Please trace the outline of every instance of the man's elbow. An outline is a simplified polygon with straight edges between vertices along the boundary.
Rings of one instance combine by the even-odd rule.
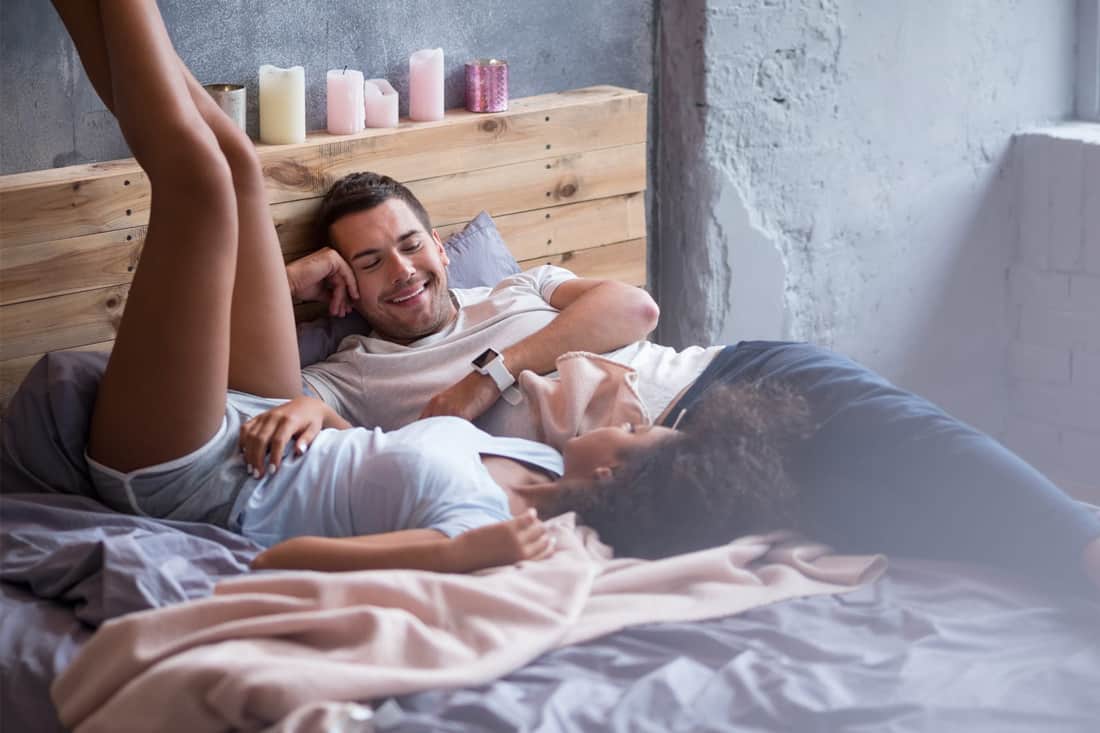
[[[660,313],[659,307],[647,291],[639,287],[631,287],[632,292],[632,312],[636,321],[643,332],[643,336],[649,334],[656,328]]]

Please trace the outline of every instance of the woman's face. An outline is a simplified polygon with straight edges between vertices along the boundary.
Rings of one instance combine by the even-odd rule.
[[[567,440],[563,450],[565,477],[585,479],[609,477],[611,473],[636,453],[652,449],[678,433],[674,430],[660,426],[635,426],[630,422],[619,426],[599,428]]]

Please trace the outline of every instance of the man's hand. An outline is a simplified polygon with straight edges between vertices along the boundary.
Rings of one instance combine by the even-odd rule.
[[[428,403],[420,415],[420,419],[438,416],[457,416],[473,422],[492,406],[500,396],[500,392],[492,378],[477,372],[472,372],[455,384],[434,396]]]
[[[241,426],[239,445],[250,473],[258,479],[267,469],[267,461],[270,456],[272,473],[277,471],[288,443],[295,440],[295,455],[302,455],[323,427],[338,427],[345,428],[350,426],[322,401],[315,398],[302,396],[254,417]]]
[[[352,309],[351,302],[358,299],[359,293],[354,273],[346,261],[332,247],[324,247],[287,265],[287,276],[293,298],[300,301],[327,302],[329,315],[341,317],[348,315]]]

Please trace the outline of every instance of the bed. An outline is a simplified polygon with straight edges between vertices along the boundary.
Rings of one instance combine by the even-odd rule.
[[[613,730],[866,731],[1093,731],[1100,715],[1100,605],[1051,596],[989,569],[893,557],[883,578],[849,593],[794,599],[709,621],[646,624],[548,652],[495,681],[373,700],[333,701],[318,729],[409,731]],[[520,268],[553,261],[586,276],[616,278],[640,287],[646,285],[646,94],[608,86],[515,100],[507,113],[480,116],[453,109],[442,123],[419,123],[343,137],[315,134],[299,146],[259,146],[282,249],[289,260],[309,251],[309,220],[327,183],[346,172],[369,167],[408,182],[453,246],[478,245],[477,213],[487,210]],[[6,731],[62,731],[48,688],[104,621],[209,596],[217,582],[242,575],[259,547],[213,526],[129,517],[111,511],[76,486],[64,459],[52,460],[36,490],[6,480],[0,500],[0,728]],[[88,397],[77,372],[108,349],[140,249],[150,199],[146,180],[131,160],[0,177],[0,399],[6,409],[23,379],[46,385],[42,416],[60,426],[51,440],[68,441],[72,407]],[[334,328],[303,307],[302,343],[324,352]],[[90,352],[70,363],[42,356],[59,350]],[[12,433],[10,408],[3,429]]]

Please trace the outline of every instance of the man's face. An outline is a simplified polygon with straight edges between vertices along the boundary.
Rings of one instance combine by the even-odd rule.
[[[360,295],[354,306],[373,328],[376,336],[397,343],[405,344],[439,331],[455,317],[456,311],[447,288],[446,266],[449,260],[435,230],[428,232],[409,206],[399,199],[389,199],[378,206],[342,216],[330,225],[329,234],[333,246],[350,265],[356,277]]]

